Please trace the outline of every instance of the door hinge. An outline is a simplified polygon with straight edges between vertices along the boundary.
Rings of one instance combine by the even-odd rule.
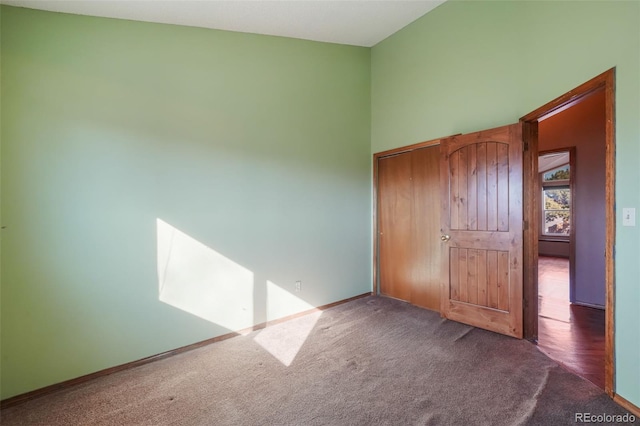
[[[525,152],[529,150],[529,142],[525,141],[524,143],[523,141],[523,152]]]
[[[524,231],[528,230],[528,221],[524,220],[523,221],[523,230],[526,230]]]

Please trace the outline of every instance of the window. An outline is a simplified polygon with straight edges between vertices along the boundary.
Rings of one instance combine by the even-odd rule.
[[[541,174],[542,186],[542,234],[546,236],[568,237],[571,232],[571,200],[570,177],[570,166],[566,164],[559,167]]]

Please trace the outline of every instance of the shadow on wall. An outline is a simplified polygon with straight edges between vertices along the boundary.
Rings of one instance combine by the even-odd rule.
[[[254,326],[254,313],[257,302],[266,305],[267,321],[276,319],[283,306],[300,311],[310,310],[315,308],[271,281],[266,280],[266,301],[256,301],[254,272],[230,259],[162,220],[157,218],[157,268],[159,301],[231,330],[245,329]],[[294,330],[273,326],[262,330],[253,340],[261,346],[287,367],[292,363],[322,313],[318,311],[307,316],[306,320],[301,322],[301,326]]]

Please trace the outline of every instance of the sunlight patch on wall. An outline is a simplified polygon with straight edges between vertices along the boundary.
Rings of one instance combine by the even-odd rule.
[[[298,354],[322,313],[321,311],[317,310],[294,320],[270,326],[259,332],[253,340],[261,346],[284,365],[289,366]],[[278,286],[271,281],[267,281],[267,315],[270,320],[288,315],[281,312],[300,312],[315,308],[311,305]]]
[[[253,303],[254,273],[162,220],[157,218],[157,266],[159,289],[159,300],[172,306],[231,330],[239,330],[253,325]]]
[[[286,290],[271,281],[267,280],[266,284],[267,298],[266,308],[267,320],[270,321],[315,308],[316,307],[310,304]]]

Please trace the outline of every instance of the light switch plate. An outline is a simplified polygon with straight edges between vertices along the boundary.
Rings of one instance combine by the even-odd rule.
[[[623,219],[623,226],[636,226],[636,222],[635,218],[636,214],[636,209],[634,208],[624,208],[622,209]]]

